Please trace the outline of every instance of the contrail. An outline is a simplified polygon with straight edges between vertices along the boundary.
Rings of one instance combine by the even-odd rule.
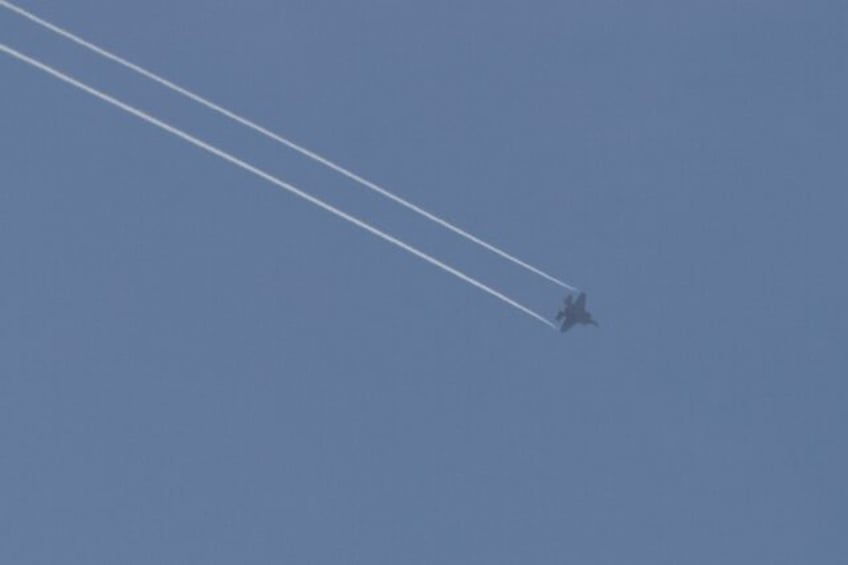
[[[571,291],[577,291],[577,288],[483,240],[434,214],[391,192],[377,184],[362,177],[328,159],[225,108],[144,68],[129,61],[76,35],[69,31],[43,19],[24,9],[4,0],[0,0],[1,5],[41,26],[78,44],[208,108],[281,144],[311,159],[401,205],[476,244],[529,271]]]
[[[556,330],[556,326],[541,315],[472,277],[438,260],[424,252],[319,199],[304,192],[296,187],[277,178],[262,170],[247,163],[228,153],[119,100],[1,43],[0,50],[9,55],[147,122],[226,161],[300,197],[317,206],[424,260],[433,265],[480,289]]]

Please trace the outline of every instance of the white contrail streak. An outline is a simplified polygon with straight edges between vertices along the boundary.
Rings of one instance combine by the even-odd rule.
[[[333,206],[235,157],[228,153],[117,99],[112,97],[18,51],[0,43],[0,51],[5,53],[112,105],[200,148],[269,182],[298,196],[319,207],[389,242],[499,299],[550,327],[556,329],[555,325],[539,314],[479,281],[404,242]]]
[[[348,178],[413,211],[420,215],[527,270],[571,291],[578,291],[575,287],[483,240],[405,199],[398,196],[377,184],[362,177],[324,157],[229,110],[218,105],[203,97],[80,37],[65,29],[43,19],[24,9],[4,0],[0,0],[1,5],[41,26],[74,42],[147,78],[259,133],[284,145]]]

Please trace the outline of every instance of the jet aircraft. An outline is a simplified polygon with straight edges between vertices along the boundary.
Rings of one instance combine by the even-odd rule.
[[[556,320],[561,322],[560,331],[565,332],[577,324],[586,325],[598,325],[591,315],[586,309],[586,293],[581,292],[575,302],[572,295],[566,296],[564,307],[557,313]]]

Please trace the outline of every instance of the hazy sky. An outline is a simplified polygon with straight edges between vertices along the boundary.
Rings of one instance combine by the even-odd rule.
[[[845,216],[848,211],[848,5],[843,0],[591,1],[192,1],[21,0],[21,5],[346,165],[585,290],[601,328],[577,328],[565,336],[335,217],[9,57],[0,58],[0,560],[18,564],[162,563],[753,564],[840,563],[848,553],[847,348]],[[553,317],[563,296],[556,287],[449,234],[319,166],[0,9],[0,41],[118,96],[350,211]]]

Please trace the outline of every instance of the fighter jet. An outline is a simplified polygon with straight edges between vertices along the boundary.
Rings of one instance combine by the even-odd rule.
[[[556,317],[556,321],[561,321],[560,331],[565,332],[577,324],[586,325],[590,324],[596,326],[598,325],[591,315],[586,309],[586,293],[581,292],[575,302],[571,294],[566,297],[564,306],[558,313]]]

